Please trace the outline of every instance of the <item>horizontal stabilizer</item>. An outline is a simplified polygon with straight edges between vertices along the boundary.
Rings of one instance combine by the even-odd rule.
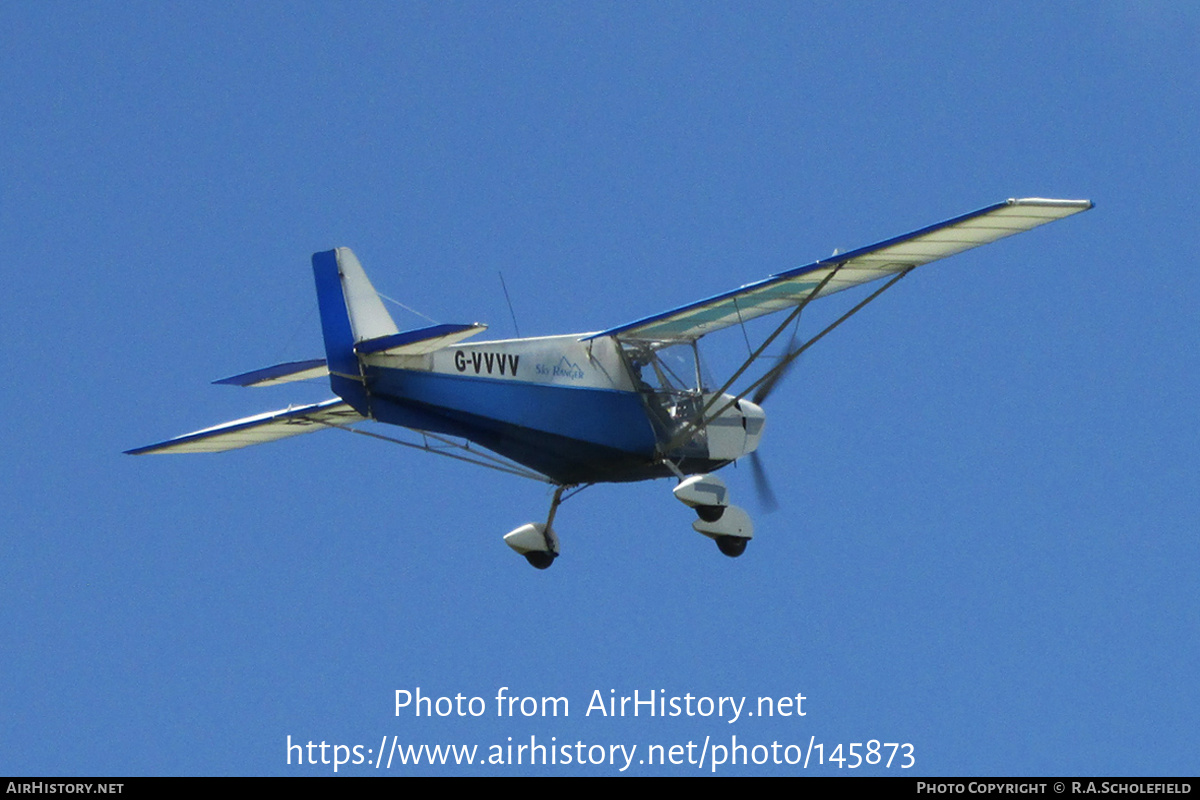
[[[486,325],[479,323],[471,324],[441,324],[380,337],[359,342],[354,349],[360,355],[373,354],[396,355],[422,355],[433,352],[473,336],[487,329]]]
[[[329,372],[324,358],[285,363],[213,381],[214,384],[232,385],[246,387],[261,387],[327,376]]]
[[[127,451],[126,454],[150,454],[220,452],[268,442],[337,425],[352,425],[365,419],[343,401],[335,398],[323,402],[264,413],[194,432],[159,443]]]

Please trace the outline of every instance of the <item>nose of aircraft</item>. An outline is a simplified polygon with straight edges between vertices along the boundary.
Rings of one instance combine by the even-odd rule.
[[[742,414],[742,423],[746,434],[745,453],[749,454],[755,451],[759,446],[765,425],[765,413],[762,407],[750,401],[743,399],[738,402],[738,406]]]

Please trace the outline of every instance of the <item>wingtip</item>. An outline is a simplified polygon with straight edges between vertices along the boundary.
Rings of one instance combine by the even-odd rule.
[[[1059,199],[1035,197],[1029,197],[1027,198],[1011,198],[1007,200],[1007,204],[1012,205],[1032,205],[1071,208],[1076,208],[1080,210],[1087,210],[1094,207],[1094,203],[1086,199]]]

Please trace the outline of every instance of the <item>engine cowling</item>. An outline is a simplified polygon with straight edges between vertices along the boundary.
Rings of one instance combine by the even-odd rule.
[[[756,450],[760,444],[765,424],[765,413],[759,405],[742,398],[725,409],[715,418],[709,421],[706,426],[709,459],[721,461],[733,461]],[[719,408],[735,398],[725,393],[713,406]]]

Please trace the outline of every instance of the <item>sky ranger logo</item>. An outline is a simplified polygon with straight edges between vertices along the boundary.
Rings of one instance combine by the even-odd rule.
[[[577,364],[570,361],[563,355],[558,363],[553,365],[539,364],[535,367],[536,371],[539,376],[561,377],[571,380],[580,380],[584,377],[584,373],[581,367]]]
[[[457,350],[454,356],[455,367],[460,373],[471,370],[476,374],[483,374],[516,375],[520,356],[515,354],[510,354],[487,351],[475,351],[469,353],[463,350]]]

